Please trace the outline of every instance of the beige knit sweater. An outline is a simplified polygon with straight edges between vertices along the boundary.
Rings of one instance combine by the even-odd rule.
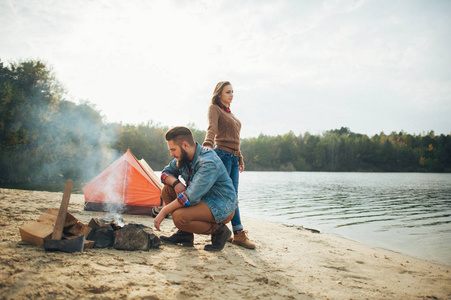
[[[205,139],[202,146],[207,146],[212,148],[216,145],[217,146],[222,146],[236,150],[240,151],[240,137],[241,123],[232,113],[228,113],[223,110],[217,105],[211,104],[208,111],[208,119],[209,125]],[[239,164],[244,165],[243,155],[241,155],[239,159]]]

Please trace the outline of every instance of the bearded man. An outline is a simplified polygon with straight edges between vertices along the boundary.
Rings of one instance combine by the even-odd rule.
[[[162,241],[174,244],[181,244],[185,246],[193,246],[194,233],[198,234],[211,235],[211,245],[206,245],[204,249],[208,251],[219,251],[223,249],[227,240],[231,237],[231,232],[226,225],[232,218],[238,203],[235,189],[226,169],[221,160],[214,151],[205,149],[195,142],[191,131],[187,127],[178,126],[169,130],[165,136],[170,153],[174,158],[162,171],[161,180],[165,185],[162,191],[162,198],[165,205],[155,218],[154,223],[156,229],[160,231],[160,225],[166,216],[171,213],[174,224],[179,230],[170,237],[160,236]],[[184,184],[178,179],[183,179]]]

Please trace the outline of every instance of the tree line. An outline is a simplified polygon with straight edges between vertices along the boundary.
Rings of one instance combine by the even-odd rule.
[[[51,68],[40,60],[16,61],[7,65],[0,61],[0,183],[47,182],[60,182],[69,178],[78,181],[82,184],[90,180],[129,148],[138,159],[144,158],[154,170],[161,170],[171,159],[164,137],[168,127],[150,122],[137,125],[117,123],[107,123],[99,110],[87,101],[77,104],[69,100],[66,92],[56,78]],[[245,158],[246,170],[253,171],[287,171],[428,172],[451,172],[451,135],[436,135],[431,131],[426,134],[413,135],[403,132],[369,136],[351,132],[349,128],[343,127],[316,135],[307,133],[296,135],[292,132],[276,136],[261,135],[254,138],[242,139],[241,150]],[[194,124],[188,124],[198,142],[203,142],[206,132],[196,128]]]
[[[246,139],[242,143],[242,150],[245,154],[248,169],[274,171],[327,171],[350,172],[451,172],[451,135],[443,135],[436,136],[432,130],[424,135],[413,135],[403,132],[393,132],[387,135],[382,132],[371,137],[351,132],[349,128],[343,127],[342,128],[328,131],[320,135],[312,135],[307,133],[296,136],[293,132],[277,136],[269,136],[261,135],[257,138]]]

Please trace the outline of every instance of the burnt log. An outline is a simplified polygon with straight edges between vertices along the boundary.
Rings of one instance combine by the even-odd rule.
[[[101,226],[92,228],[87,238],[87,240],[94,241],[94,248],[105,248],[113,246],[114,238],[114,232],[112,227],[108,225],[104,226]]]
[[[99,227],[103,225],[98,218],[92,218],[88,224],[89,227],[93,229],[97,227]]]
[[[154,234],[152,229],[144,225],[138,224],[128,224],[114,232],[114,243],[113,247],[118,250],[130,250],[128,251],[142,250],[146,251],[153,248],[158,248],[161,243],[159,238]]]
[[[92,228],[104,226],[111,226],[113,229],[114,230],[120,229],[121,227],[116,221],[112,219],[110,220],[96,218],[92,218],[88,224],[89,227]],[[122,218],[120,218],[119,221],[123,222]]]

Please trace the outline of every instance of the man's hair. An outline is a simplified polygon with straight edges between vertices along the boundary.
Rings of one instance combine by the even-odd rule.
[[[181,126],[177,126],[167,131],[165,137],[166,141],[172,141],[179,146],[185,141],[188,142],[189,145],[194,146],[195,144],[192,132],[188,128]]]
[[[215,104],[219,106],[221,102],[219,98],[225,86],[230,85],[232,84],[228,81],[224,81],[217,83],[217,84],[214,90],[213,95],[211,99],[211,104]]]

